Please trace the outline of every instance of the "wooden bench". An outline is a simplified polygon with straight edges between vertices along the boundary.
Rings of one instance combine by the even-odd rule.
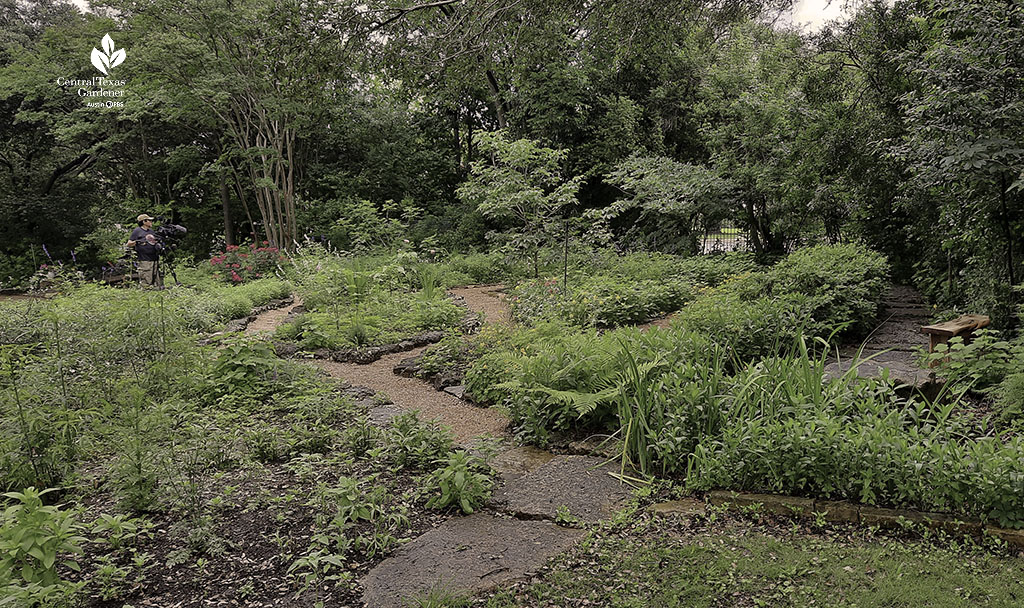
[[[963,337],[965,342],[969,342],[971,336],[975,330],[986,327],[990,324],[990,317],[983,315],[966,315],[952,321],[920,327],[922,332],[929,334],[929,353],[933,352],[938,345],[947,343],[952,338],[958,336]]]

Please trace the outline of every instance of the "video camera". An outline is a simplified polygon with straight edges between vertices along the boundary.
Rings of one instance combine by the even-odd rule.
[[[175,250],[184,239],[187,233],[187,229],[181,225],[168,223],[166,218],[158,217],[161,223],[161,225],[152,230],[154,234],[163,246],[164,251],[170,252]]]

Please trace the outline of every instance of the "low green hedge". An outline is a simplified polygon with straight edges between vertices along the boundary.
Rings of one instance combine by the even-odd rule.
[[[695,298],[699,291],[688,283],[680,280],[646,280],[640,281],[603,276],[596,276],[571,287],[566,295],[558,279],[524,281],[510,292],[508,299],[514,321],[525,324],[533,324],[543,320],[560,320],[579,327],[597,326],[608,327],[640,323],[678,309],[686,302]]]

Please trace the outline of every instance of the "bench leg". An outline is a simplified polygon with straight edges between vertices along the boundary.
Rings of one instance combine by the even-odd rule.
[[[929,354],[934,353],[936,348],[938,345],[947,343],[947,338],[937,334],[929,333]],[[940,361],[934,360],[929,363],[930,368],[938,367]]]

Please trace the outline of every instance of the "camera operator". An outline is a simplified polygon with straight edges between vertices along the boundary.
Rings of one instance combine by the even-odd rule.
[[[141,214],[137,217],[138,227],[133,230],[130,237],[126,244],[128,248],[133,248],[138,256],[140,281],[144,287],[150,287],[163,288],[163,281],[159,266],[159,259],[160,253],[163,249],[163,245],[153,231],[152,226],[154,218],[146,214]]]

